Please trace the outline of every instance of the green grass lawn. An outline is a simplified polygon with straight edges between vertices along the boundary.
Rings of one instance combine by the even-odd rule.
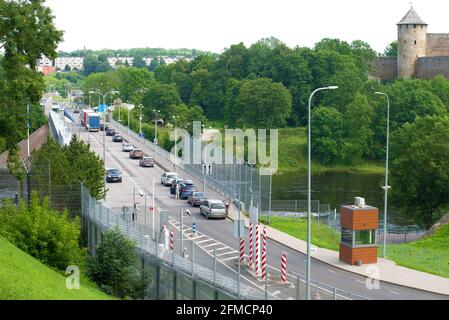
[[[270,217],[270,226],[278,230],[286,233],[299,239],[306,240],[307,238],[307,220],[302,218],[278,217]],[[312,227],[311,231],[312,239],[312,244],[313,244],[319,247],[337,251],[339,250],[339,241],[340,235],[334,232],[333,229],[328,226],[318,222],[312,221]],[[259,219],[261,223],[267,224],[268,217],[264,216]]]
[[[442,276],[449,278],[449,224],[442,228],[433,236],[420,240],[403,244],[391,244],[387,245],[387,259],[391,260],[399,265],[413,269]],[[307,227],[306,220],[301,218],[279,217],[270,217],[270,226],[278,230],[305,241],[307,238]],[[329,226],[313,221],[311,234],[313,244],[319,247],[337,251],[339,250],[339,245],[340,235],[334,232]],[[267,224],[267,216],[259,217],[262,223]],[[379,246],[379,256],[381,256],[383,246]]]
[[[113,299],[94,287],[94,285],[81,278],[79,290],[72,290],[66,289],[66,278],[61,274],[49,268],[16,247],[4,239],[0,237],[0,299],[5,300],[73,300],[96,300]]]

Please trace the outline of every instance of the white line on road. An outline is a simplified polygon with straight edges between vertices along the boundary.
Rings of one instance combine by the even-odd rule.
[[[239,256],[236,256],[228,258],[224,259],[221,259],[222,263],[223,262],[230,260],[235,260],[239,258]]]
[[[331,273],[335,274],[335,271],[328,269],[327,271]]]
[[[365,282],[361,280],[357,279],[355,281],[362,284],[365,284]]]
[[[390,294],[391,293],[395,295],[401,295],[399,293],[394,291],[390,290]]]

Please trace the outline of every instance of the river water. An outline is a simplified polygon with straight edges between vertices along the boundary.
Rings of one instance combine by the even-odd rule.
[[[380,187],[384,180],[384,176],[377,174],[356,174],[337,172],[327,172],[325,173],[312,175],[312,200],[319,200],[321,204],[329,204],[331,209],[337,208],[337,212],[341,205],[354,204],[354,197],[361,197],[365,198],[367,204],[379,208],[379,212],[382,216],[384,209],[384,190]],[[290,173],[274,176],[273,178],[272,200],[307,200],[307,173]],[[390,223],[402,226],[414,224],[413,220],[400,214],[398,209],[394,208],[389,197],[388,219]]]

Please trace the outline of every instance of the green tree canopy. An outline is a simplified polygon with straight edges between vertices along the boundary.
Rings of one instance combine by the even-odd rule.
[[[169,109],[171,105],[177,105],[181,103],[180,97],[176,87],[174,84],[162,84],[156,82],[150,85],[143,98],[142,101],[144,108],[145,115],[150,119],[154,118],[153,117],[153,108],[161,111],[160,115],[163,119],[167,119],[170,114],[170,109]]]
[[[393,160],[391,165],[392,187],[392,199],[397,206],[402,207],[404,212],[414,217],[415,221],[426,228],[430,228],[440,214],[439,210],[449,204],[449,143],[449,116],[443,116],[435,115],[431,116],[418,117],[414,123],[407,123],[393,134],[391,146]]]

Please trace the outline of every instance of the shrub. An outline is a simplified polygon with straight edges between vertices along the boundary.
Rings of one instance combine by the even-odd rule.
[[[79,218],[70,219],[67,211],[59,212],[50,209],[46,198],[41,202],[35,192],[31,196],[29,208],[28,209],[23,201],[17,207],[9,203],[0,208],[0,235],[5,237],[16,246],[49,266],[54,267],[60,270],[65,270],[68,265],[78,265],[82,264],[85,251],[79,246],[80,224]]]

